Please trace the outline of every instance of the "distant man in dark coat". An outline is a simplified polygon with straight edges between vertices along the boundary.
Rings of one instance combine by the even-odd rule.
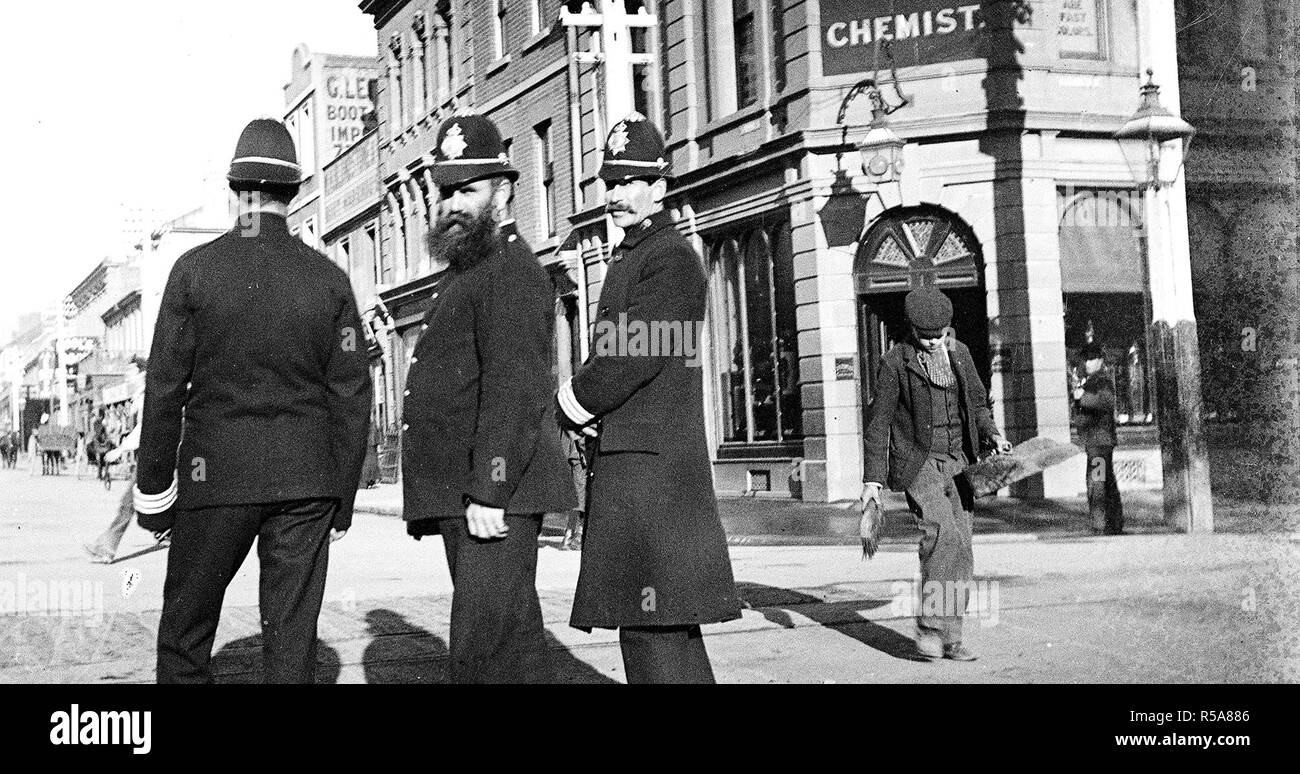
[[[330,542],[348,530],[367,436],[371,389],[363,330],[348,277],[333,262],[289,233],[284,217],[301,178],[293,143],[284,125],[268,118],[251,121],[239,139],[227,179],[240,200],[238,222],[231,231],[182,255],[173,267],[161,300],[147,373],[134,504],[141,526],[156,532],[172,531],[158,637],[157,682],[211,682],[209,663],[225,590],[256,539],[259,553],[264,672],[267,683],[314,681],[317,621],[323,598]]]
[[[700,625],[739,618],[740,609],[724,535],[718,515],[703,420],[702,378],[698,350],[706,297],[706,282],[699,258],[662,206],[670,176],[662,136],[646,118],[634,113],[614,126],[608,137],[600,174],[607,184],[607,212],[625,234],[609,259],[594,324],[591,357],[559,391],[558,401],[567,425],[597,439],[586,498],[587,520],[571,625],[581,629],[618,628],[628,683],[714,682]]]
[[[1111,535],[1122,534],[1124,521],[1118,485],[1114,471],[1113,454],[1117,441],[1114,416],[1115,394],[1112,376],[1105,367],[1103,350],[1098,344],[1090,342],[1084,346],[1080,354],[1085,370],[1085,381],[1071,391],[1078,416],[1077,424],[1080,440],[1085,449],[1087,460],[1086,489],[1093,528],[1096,532]]]
[[[990,411],[988,394],[967,347],[945,333],[952,320],[952,304],[941,291],[927,286],[907,293],[904,304],[911,337],[885,354],[878,369],[865,434],[864,508],[870,499],[880,504],[882,486],[904,492],[920,529],[921,608],[917,620],[916,648],[924,657],[969,661],[976,658],[962,643],[962,624],[973,582],[972,522],[973,492],[962,470],[977,460],[981,448],[988,445],[1001,454],[1011,451],[1011,444],[1000,434]]]
[[[454,586],[450,638],[450,680],[457,683],[548,682],[552,677],[540,606],[535,586],[539,534],[545,512],[567,512],[577,501],[555,421],[551,390],[554,290],[545,271],[504,214],[518,172],[509,164],[497,127],[480,115],[458,113],[443,123],[436,138],[432,177],[440,192],[438,215],[428,241],[435,264],[449,267],[439,280],[409,365],[403,401],[403,515],[411,535],[441,534]]]

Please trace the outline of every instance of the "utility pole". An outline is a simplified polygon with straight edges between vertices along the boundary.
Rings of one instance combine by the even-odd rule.
[[[571,13],[566,6],[561,10],[561,22],[565,27],[588,28],[597,38],[598,43],[587,52],[573,51],[570,55],[576,63],[599,63],[603,65],[606,87],[604,97],[604,126],[607,130],[634,110],[633,65],[656,65],[653,49],[644,53],[633,53],[632,48],[632,28],[643,28],[653,31],[658,23],[657,16],[648,12],[644,7],[637,14],[628,14],[623,0],[593,0],[599,6],[599,10],[589,1],[583,3],[580,13]]]
[[[654,52],[658,46],[653,42],[645,54],[632,51],[632,28],[644,28],[654,42],[658,19],[643,6],[637,14],[628,14],[623,0],[586,0],[577,14],[569,11],[568,4],[562,6],[560,20],[562,25],[568,28],[570,88],[572,92],[570,119],[571,143],[575,151],[573,188],[575,212],[581,209],[580,117],[579,98],[581,86],[578,70],[579,64],[596,64],[603,68],[604,92],[595,87],[597,141],[603,143],[605,133],[634,110],[634,65],[657,67]],[[579,326],[585,334],[579,337],[581,361],[588,357],[588,281],[585,260],[579,248],[577,257]],[[613,225],[611,218],[605,215],[606,249],[622,239],[622,230]],[[585,28],[592,33],[591,44],[587,51],[578,50],[578,32]]]

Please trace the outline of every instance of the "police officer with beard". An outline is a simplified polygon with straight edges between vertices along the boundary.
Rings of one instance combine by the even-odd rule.
[[[431,176],[441,195],[429,245],[435,262],[449,267],[439,279],[409,364],[403,407],[403,516],[411,535],[441,534],[454,587],[450,639],[450,680],[457,683],[548,682],[552,676],[535,582],[539,536],[544,512],[565,512],[577,504],[569,468],[562,452],[551,399],[554,292],[548,276],[511,222],[502,218],[518,173],[509,163],[497,128],[486,117],[460,112],[439,127]]]
[[[647,119],[635,113],[615,125],[609,134],[600,173],[607,185],[607,211],[625,234],[609,259],[600,297],[591,357],[557,395],[567,427],[594,437],[597,445],[588,481],[586,528],[571,625],[581,629],[618,628],[628,683],[708,683],[714,680],[700,625],[741,617],[726,542],[717,511],[703,421],[702,372],[696,355],[705,311],[706,280],[698,257],[663,206],[670,174],[661,134]],[[628,341],[634,331],[681,331],[667,352],[659,339],[650,351],[618,351],[616,341]]]
[[[347,275],[326,257],[289,234],[285,214],[302,178],[291,137],[279,120],[256,119],[241,133],[228,176],[230,187],[239,194],[239,220],[231,231],[182,255],[173,267],[161,300],[147,371],[134,502],[140,525],[155,532],[172,531],[158,632],[157,682],[211,682],[210,655],[226,588],[257,540],[265,681],[312,683],[315,668],[317,622],[323,598],[330,543],[349,529],[368,428],[371,385],[362,325]]]

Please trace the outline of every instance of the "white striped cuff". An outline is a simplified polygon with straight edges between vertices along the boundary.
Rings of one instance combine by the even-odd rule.
[[[163,513],[175,504],[178,494],[178,483],[175,473],[172,482],[168,489],[161,493],[155,494],[148,494],[142,493],[138,486],[134,486],[134,510],[141,514],[151,515]]]
[[[595,419],[595,415],[587,411],[577,400],[572,387],[572,379],[570,379],[558,390],[558,398],[560,406],[568,418],[577,425],[585,425]]]

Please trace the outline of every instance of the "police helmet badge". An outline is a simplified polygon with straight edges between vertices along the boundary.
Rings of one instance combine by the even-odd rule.
[[[467,142],[464,138],[463,133],[459,124],[453,124],[446,133],[440,146],[443,156],[447,159],[457,159],[462,156],[467,146]]]

